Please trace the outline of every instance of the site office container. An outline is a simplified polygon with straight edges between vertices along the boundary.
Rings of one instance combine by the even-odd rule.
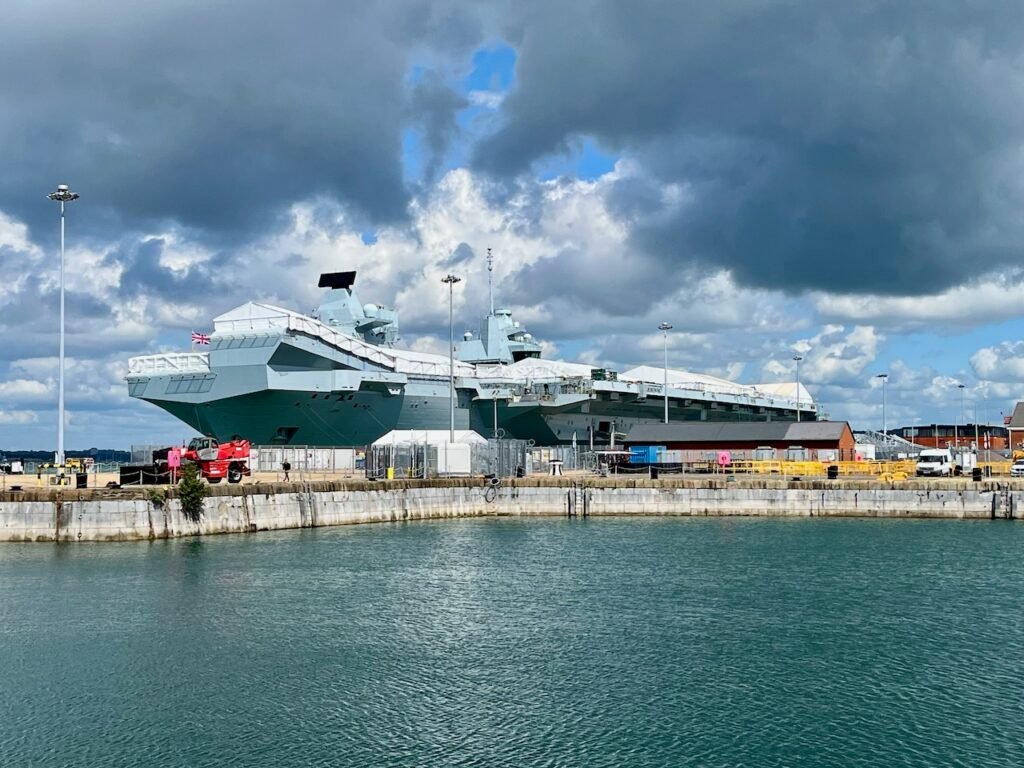
[[[664,463],[666,450],[663,446],[632,446],[630,449],[630,463],[637,464],[649,464]]]

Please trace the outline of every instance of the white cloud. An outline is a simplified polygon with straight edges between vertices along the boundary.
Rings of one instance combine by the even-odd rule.
[[[745,382],[794,380],[793,353],[802,354],[801,381],[833,416],[880,423],[879,356],[907,330],[949,331],[948,317],[967,324],[973,311],[1009,315],[1024,296],[1024,282],[994,277],[932,298],[854,298],[820,294],[802,297],[740,287],[727,271],[671,272],[633,255],[629,222],[612,213],[611,182],[636,171],[623,161],[610,173],[593,180],[524,181],[511,199],[492,195],[487,182],[464,169],[449,172],[413,202],[411,225],[379,229],[371,246],[344,210],[326,200],[312,200],[292,205],[285,228],[249,244],[222,291],[209,291],[196,301],[187,290],[164,292],[158,284],[123,295],[126,275],[117,244],[77,245],[72,252],[77,271],[68,277],[75,297],[89,297],[100,308],[87,316],[68,314],[67,399],[72,426],[68,445],[145,443],[148,428],[163,430],[151,440],[179,439],[187,429],[154,407],[129,399],[122,379],[128,356],[164,349],[187,349],[187,327],[209,328],[213,316],[253,298],[307,312],[319,302],[318,273],[355,268],[360,300],[394,306],[400,313],[403,345],[444,355],[447,350],[447,293],[439,278],[451,270],[463,277],[454,294],[457,337],[476,327],[487,306],[486,248],[495,250],[495,302],[510,308],[543,346],[544,354],[622,370],[639,364],[662,365],[662,338],[657,323],[670,321],[669,365]],[[0,312],[0,329],[22,342],[0,365],[0,394],[9,423],[48,446],[55,417],[56,365],[55,303],[24,295],[32,283],[4,282],[0,302],[22,299],[24,308],[45,304],[37,317]],[[889,424],[918,419],[949,420],[960,408],[956,380],[969,380],[955,360],[912,367],[887,354]],[[1003,403],[1019,395],[1017,382],[1024,382],[1024,344],[1007,342],[977,350],[969,362],[985,386],[970,384],[965,401]],[[56,287],[56,265],[29,241],[25,226],[0,214],[0,244],[16,249],[26,272],[41,277],[34,290]],[[144,237],[163,240],[159,263],[180,277],[217,256],[175,228]],[[657,301],[624,302],[621,291],[627,282],[652,276],[664,286]],[[475,258],[451,262],[460,242],[473,248]],[[690,193],[681,187],[663,194],[683,198]]]
[[[22,425],[33,424],[38,421],[38,415],[33,411],[22,410],[8,411],[0,410],[0,424],[15,425]]]
[[[47,384],[40,381],[27,379],[11,379],[6,381],[0,381],[0,397],[6,401],[32,402],[51,397],[51,389]]]
[[[471,105],[493,110],[499,109],[503,102],[506,94],[504,92],[496,91],[475,90],[468,93],[467,98]]]
[[[872,326],[856,326],[847,332],[844,326],[831,324],[823,327],[819,333],[810,338],[801,340],[794,345],[802,353],[801,370],[801,382],[805,384],[852,384],[868,377],[868,368],[875,360],[879,346],[884,339]],[[763,365],[764,381],[792,381],[795,376],[795,362],[790,358],[772,358]]]
[[[1024,342],[1018,341],[1006,341],[994,346],[979,349],[970,357],[970,363],[978,378],[1000,382],[1007,382],[1024,383]]]
[[[957,286],[937,294],[921,296],[854,296],[817,292],[811,296],[815,308],[822,318],[881,325],[908,331],[924,328],[949,333],[957,327],[970,327],[1024,316],[1024,274],[988,275],[973,283]]]

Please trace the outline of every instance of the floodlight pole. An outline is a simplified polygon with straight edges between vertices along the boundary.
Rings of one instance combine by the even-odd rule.
[[[59,184],[55,192],[48,194],[48,199],[60,202],[60,255],[59,348],[58,395],[58,441],[56,461],[60,478],[64,476],[65,459],[64,438],[64,379],[65,337],[65,294],[64,275],[65,253],[65,203],[78,199],[79,195],[70,191],[67,184]]]
[[[455,401],[454,378],[454,342],[453,319],[453,285],[462,279],[449,273],[441,282],[448,284],[449,290],[449,328],[450,332],[449,355],[450,387],[449,395],[450,415],[450,443],[454,443],[455,439]]]
[[[800,403],[800,363],[803,359],[801,355],[796,355],[792,358],[796,365],[796,417],[797,422],[801,422]]]
[[[878,374],[873,378],[882,379],[882,441],[886,446],[886,458],[889,458],[888,448],[889,442],[889,432],[886,422],[886,382],[889,381],[889,374]]]
[[[664,349],[664,378],[663,387],[664,409],[664,423],[669,424],[669,405],[668,382],[667,342],[667,333],[674,327],[669,323],[663,322],[659,324],[658,329],[662,331],[663,335]]]
[[[887,373],[881,373],[876,375],[876,378],[881,379],[882,385],[882,428],[883,440],[887,440],[886,404],[886,386],[888,375]]]
[[[957,385],[957,386],[960,391],[960,395],[961,405],[959,421],[958,423],[962,423],[966,427],[964,416],[964,395],[965,385],[961,383]],[[959,444],[958,429],[955,435],[955,443],[957,448],[959,448]]]

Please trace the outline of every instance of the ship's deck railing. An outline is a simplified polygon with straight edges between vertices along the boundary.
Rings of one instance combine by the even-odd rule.
[[[152,375],[182,373],[180,374],[197,373],[208,373],[210,370],[208,353],[187,352],[189,353],[166,353],[130,358],[128,362],[128,375]]]
[[[817,405],[807,400],[797,401],[793,398],[774,395],[756,390],[744,385],[727,385],[690,380],[669,381],[668,389],[670,398],[683,399],[691,398],[694,391],[711,400],[718,396],[733,398],[723,402],[733,402],[764,407],[800,409],[802,411],[817,411]],[[664,386],[663,382],[654,382],[641,379],[621,379],[613,382],[598,381],[599,384],[612,383],[621,383],[631,385],[644,385],[646,397],[663,398]]]
[[[215,334],[231,335],[253,331],[274,329],[302,333],[319,339],[343,352],[383,368],[406,374],[443,377],[449,377],[448,361],[444,359],[434,360],[428,354],[387,349],[336,331],[318,320],[283,309],[263,305],[262,314],[236,319],[219,319],[215,321]],[[472,375],[474,367],[456,362],[455,371],[458,376]]]

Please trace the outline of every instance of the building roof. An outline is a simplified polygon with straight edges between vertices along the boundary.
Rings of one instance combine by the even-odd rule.
[[[1016,403],[1010,422],[1007,426],[1013,429],[1024,429],[1024,401]]]
[[[632,427],[624,442],[637,444],[650,443],[720,443],[724,445],[740,442],[788,442],[798,446],[801,442],[838,441],[850,427],[846,421],[776,422],[689,422],[662,424],[643,424]]]

